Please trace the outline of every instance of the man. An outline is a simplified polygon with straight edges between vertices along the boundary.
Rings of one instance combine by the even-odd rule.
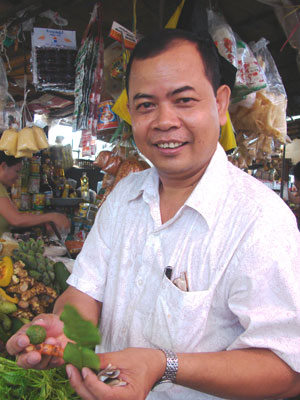
[[[295,204],[299,204],[300,206],[300,162],[299,162],[293,167],[292,172],[293,176],[294,174],[294,184],[297,190],[295,193],[290,191],[288,193],[288,197],[289,201]]]
[[[211,41],[199,39],[190,33],[174,30],[165,30],[139,42],[135,49],[128,70],[128,98],[135,141],[140,150],[156,167],[124,178],[111,193],[99,211],[94,225],[77,260],[69,280],[70,286],[55,304],[55,315],[42,316],[34,322],[46,326],[50,342],[66,343],[58,316],[65,303],[70,303],[97,325],[99,317],[102,342],[98,350],[102,369],[110,363],[119,369],[126,386],[112,388],[99,381],[89,369],[84,368],[81,373],[71,365],[67,366],[70,382],[84,400],[109,399],[183,399],[242,398],[255,399],[292,397],[300,392],[300,287],[299,264],[300,242],[294,216],[278,196],[254,179],[229,163],[223,150],[218,144],[220,125],[225,123],[230,94],[229,86],[220,85],[218,59]],[[18,355],[18,363],[26,368],[43,368],[60,364],[35,352],[23,355],[22,350],[29,343],[22,328],[8,343],[9,353]],[[162,378],[170,384],[162,383],[150,389]]]

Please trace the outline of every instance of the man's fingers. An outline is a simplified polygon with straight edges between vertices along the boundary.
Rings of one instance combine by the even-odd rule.
[[[10,355],[15,355],[19,353],[25,349],[30,343],[30,341],[28,337],[25,333],[24,331],[20,331],[8,340],[6,346],[7,350]]]
[[[99,396],[98,398],[93,395],[92,390],[91,388],[85,385],[81,375],[77,368],[76,368],[72,365],[67,365],[66,370],[69,378],[70,384],[72,387],[83,400],[99,400]]]
[[[82,373],[84,385],[88,388],[89,391],[93,393],[96,399],[100,399],[119,400],[133,398],[136,400],[138,400],[138,397],[132,395],[132,393],[130,397],[128,394],[129,386],[125,386],[119,387],[110,386],[100,381],[96,375],[88,368],[83,368]]]
[[[34,368],[37,369],[38,365],[41,361],[42,360],[42,356],[37,352],[35,351],[33,351],[29,353],[23,353],[17,356],[17,364],[22,367],[26,369]]]

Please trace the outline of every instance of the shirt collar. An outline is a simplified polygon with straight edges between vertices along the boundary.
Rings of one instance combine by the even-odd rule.
[[[215,215],[218,209],[222,204],[221,200],[223,199],[226,191],[228,180],[228,162],[226,154],[221,145],[218,142],[217,148],[205,172],[192,193],[184,204],[198,211],[206,221],[210,229],[212,228]]]
[[[157,196],[158,194],[159,182],[159,176],[156,168],[154,167],[153,167],[146,170],[141,174],[138,175],[142,178],[141,179],[140,185],[137,181],[137,183],[129,195],[129,201],[137,199],[137,198],[143,194],[145,200],[145,196],[147,198],[152,198]]]
[[[226,189],[228,178],[228,162],[226,154],[221,145],[218,143],[216,150],[204,174],[191,194],[185,203],[185,205],[194,209],[204,218],[209,228],[212,228],[215,214],[217,210],[221,205],[221,195],[224,195]],[[132,190],[129,196],[129,201],[137,199],[142,194],[145,201],[150,201],[159,196],[158,190],[159,186],[159,176],[155,166],[144,171],[141,184],[137,184],[135,189]]]

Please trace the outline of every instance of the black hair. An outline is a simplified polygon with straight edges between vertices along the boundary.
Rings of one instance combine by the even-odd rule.
[[[200,36],[193,33],[193,32],[177,29],[163,29],[140,40],[135,47],[132,53],[126,69],[126,74],[125,78],[127,94],[129,90],[129,80],[132,64],[135,59],[143,60],[160,54],[169,48],[177,41],[186,41],[190,43],[194,43],[203,62],[206,76],[212,85],[215,93],[220,85],[221,81],[220,63],[219,58],[218,51],[209,33],[205,32]]]
[[[292,172],[293,176],[294,174],[295,179],[299,180],[300,182],[300,162],[299,162],[293,167]]]
[[[16,158],[12,156],[7,156],[4,151],[0,151],[0,165],[3,162],[5,162],[9,168],[10,167],[19,164],[21,161],[22,163],[22,158]]]

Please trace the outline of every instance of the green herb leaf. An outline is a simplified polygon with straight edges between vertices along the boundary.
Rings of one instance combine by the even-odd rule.
[[[67,337],[72,340],[76,342],[78,345],[93,348],[100,343],[101,339],[98,328],[90,321],[85,320],[77,311],[76,308],[68,304],[66,304],[60,317],[60,318],[64,323],[64,332]]]
[[[94,351],[88,348],[79,346],[79,345],[72,343],[68,343],[65,348],[63,357],[66,362],[72,364],[81,370],[84,366],[95,370],[99,370],[100,366],[100,362],[99,358]]]
[[[31,369],[25,370],[17,365],[15,361],[9,360],[3,357],[0,357],[0,399],[11,400],[35,400],[39,399],[48,400],[80,400],[80,398],[71,387],[65,371],[65,366],[48,370],[37,370]]]

